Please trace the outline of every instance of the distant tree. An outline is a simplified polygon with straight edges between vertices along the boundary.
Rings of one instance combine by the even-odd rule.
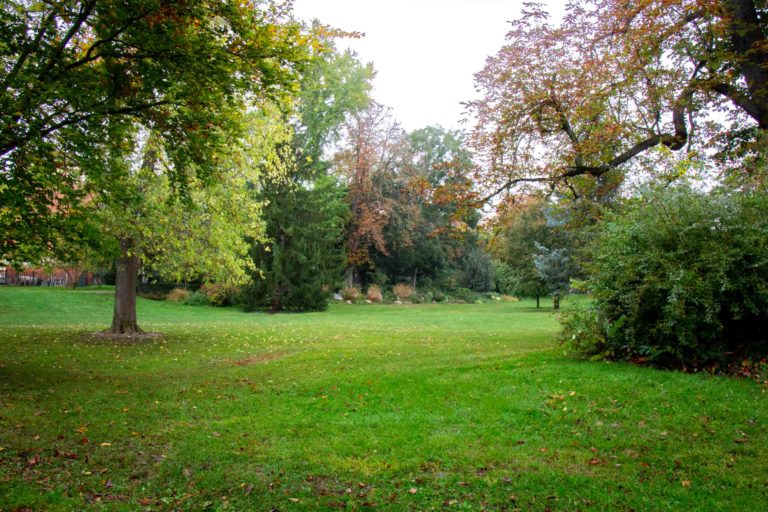
[[[372,269],[374,265],[373,258],[375,252],[385,255],[389,254],[385,233],[387,224],[398,225],[399,243],[408,245],[412,210],[403,203],[398,204],[392,197],[392,184],[399,179],[401,184],[395,186],[399,191],[404,184],[397,174],[407,153],[404,132],[392,117],[390,109],[374,102],[366,109],[352,114],[346,122],[341,146],[335,156],[335,169],[347,186],[347,199],[350,209],[350,218],[346,229],[345,240],[347,260],[346,278],[350,286],[355,271],[362,267]]]
[[[142,334],[136,318],[136,292],[139,270],[156,277],[174,282],[204,279],[224,283],[239,284],[248,280],[247,270],[253,266],[248,254],[247,237],[263,239],[262,205],[253,199],[252,184],[261,182],[264,172],[283,173],[281,160],[276,154],[276,148],[290,139],[290,132],[282,122],[280,113],[276,108],[265,105],[248,116],[250,126],[248,136],[228,147],[228,155],[219,155],[220,163],[227,176],[227,180],[206,184],[195,178],[188,179],[184,198],[175,192],[169,175],[172,168],[161,146],[155,144],[151,133],[142,148],[143,157],[137,168],[132,162],[123,162],[124,166],[131,166],[122,180],[120,194],[100,195],[96,217],[101,237],[112,250],[111,256],[116,259],[116,297],[111,332],[118,334]]]
[[[540,243],[535,242],[536,252],[533,258],[533,262],[539,277],[544,284],[546,290],[553,298],[553,305],[554,309],[559,309],[561,296],[568,291],[571,279],[575,272],[575,267],[570,255],[570,250],[564,247],[553,249],[548,248]]]
[[[391,199],[396,221],[387,223],[383,231],[388,254],[373,251],[374,268],[385,273],[392,282],[410,281],[414,288],[423,283],[428,287],[448,288],[458,286],[485,291],[487,284],[484,278],[473,279],[479,271],[490,272],[489,263],[478,251],[479,237],[477,227],[479,216],[474,208],[464,209],[454,189],[466,187],[466,175],[472,167],[471,157],[464,147],[461,133],[447,130],[435,125],[410,132],[402,142],[401,161],[389,178],[382,183],[384,194]]]
[[[546,202],[542,199],[535,197],[527,197],[509,205],[494,222],[496,232],[491,248],[493,256],[507,267],[508,292],[525,297],[532,297],[536,299],[537,308],[540,307],[540,297],[548,293],[547,284],[537,270],[534,261],[537,243],[551,244],[553,236],[548,226],[545,212]]]
[[[492,290],[494,279],[494,268],[490,257],[484,249],[477,246],[475,246],[467,249],[461,259],[461,269],[463,273],[463,286],[477,292],[488,292]]]

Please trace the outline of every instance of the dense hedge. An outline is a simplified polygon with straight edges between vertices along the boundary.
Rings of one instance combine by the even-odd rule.
[[[650,193],[633,202],[620,214],[607,219],[591,248],[593,259],[589,284],[594,296],[594,309],[566,317],[562,340],[584,353],[622,359],[641,358],[667,365],[703,366],[716,364],[742,357],[764,357],[768,352],[768,195],[755,193],[747,194],[715,192],[709,194],[681,188]]]

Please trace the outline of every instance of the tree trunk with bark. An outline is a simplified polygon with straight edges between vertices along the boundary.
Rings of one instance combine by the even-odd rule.
[[[120,255],[117,261],[115,288],[115,299],[112,325],[106,332],[110,334],[129,335],[140,335],[145,333],[137,324],[136,306],[139,259],[134,249],[133,241],[129,239],[120,239]]]
[[[344,272],[344,280],[347,288],[352,288],[355,283],[355,269],[354,265],[349,265]]]
[[[560,296],[556,294],[556,295],[553,296],[553,309],[555,310],[559,310],[560,308]]]

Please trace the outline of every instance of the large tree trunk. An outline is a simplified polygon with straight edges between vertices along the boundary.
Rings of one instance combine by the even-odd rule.
[[[556,295],[553,295],[553,309],[555,310],[559,310],[560,308],[560,297],[558,294],[554,294]]]
[[[117,266],[115,288],[115,299],[112,326],[106,331],[111,334],[134,335],[146,334],[138,327],[136,311],[137,286],[139,262],[138,255],[134,252],[133,241],[129,239],[120,239],[120,255],[117,261]]]

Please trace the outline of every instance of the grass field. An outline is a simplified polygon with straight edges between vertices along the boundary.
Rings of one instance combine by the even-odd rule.
[[[474,305],[369,306],[338,305],[321,314],[269,315],[140,300],[140,325],[164,337],[131,345],[88,337],[88,333],[109,325],[113,297],[95,290],[25,289],[0,287],[0,510],[379,510],[738,510],[768,510],[768,394],[755,382],[571,359],[554,345],[557,321],[549,309],[536,310],[529,302]]]

